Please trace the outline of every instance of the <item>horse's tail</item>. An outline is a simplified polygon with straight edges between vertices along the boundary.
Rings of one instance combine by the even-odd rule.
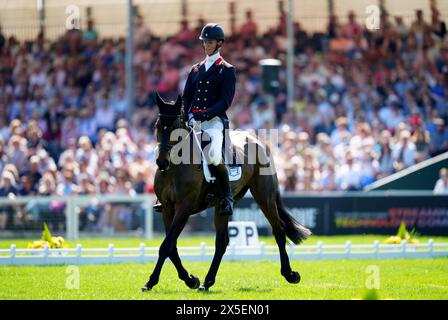
[[[283,227],[285,231],[287,237],[295,244],[299,244],[312,234],[311,230],[310,230],[297,221],[291,214],[284,204],[279,192],[277,190],[276,198],[276,202],[279,215],[283,223]]]

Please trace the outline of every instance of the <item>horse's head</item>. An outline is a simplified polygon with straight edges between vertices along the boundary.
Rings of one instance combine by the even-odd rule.
[[[170,162],[170,150],[176,142],[170,141],[171,132],[175,129],[182,127],[182,99],[180,95],[178,95],[177,100],[171,103],[167,103],[156,93],[156,102],[159,109],[159,115],[155,125],[156,133],[156,137],[158,142],[159,152],[156,162],[158,167],[162,172],[168,169]]]

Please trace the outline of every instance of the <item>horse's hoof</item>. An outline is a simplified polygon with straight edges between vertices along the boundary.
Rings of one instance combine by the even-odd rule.
[[[188,287],[192,289],[198,289],[200,285],[200,281],[198,277],[194,275],[190,274],[190,275],[185,282]]]
[[[152,289],[149,287],[145,286],[141,288],[141,292],[144,292],[149,291]]]
[[[198,290],[201,292],[205,292],[209,291],[209,288],[202,285],[201,285]]]
[[[286,279],[289,283],[296,284],[300,282],[301,278],[300,274],[297,272],[293,271],[286,277],[285,277]]]

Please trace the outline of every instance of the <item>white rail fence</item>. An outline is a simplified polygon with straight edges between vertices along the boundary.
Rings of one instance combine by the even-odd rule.
[[[146,247],[143,243],[137,248],[116,248],[111,243],[108,248],[84,248],[79,243],[76,248],[64,249],[51,249],[47,247],[43,249],[19,249],[13,244],[10,249],[0,249],[0,265],[76,265],[156,262],[159,248],[155,247]],[[410,244],[406,242],[399,244],[380,244],[379,240],[371,244],[354,245],[349,240],[346,244],[334,245],[324,245],[321,241],[315,245],[288,246],[287,250],[291,260],[326,260],[349,259],[388,259],[448,257],[448,243],[435,243],[430,239],[427,243],[417,244]],[[230,245],[223,259],[225,261],[246,261],[275,260],[279,259],[277,246],[268,246],[261,242],[261,245],[253,247]],[[178,251],[182,259],[186,261],[211,261],[214,251],[214,246],[208,246],[204,243],[197,247],[179,247]]]
[[[145,213],[145,239],[151,239],[154,237],[153,218],[153,204],[156,198],[154,194],[119,195],[112,194],[104,195],[97,194],[93,196],[88,195],[66,196],[25,196],[0,198],[0,206],[6,206],[26,205],[31,202],[38,203],[49,203],[52,201],[60,201],[66,203],[65,211],[66,219],[66,238],[73,241],[79,239],[79,216],[76,211],[77,207],[84,207],[94,203],[134,203],[142,204]]]

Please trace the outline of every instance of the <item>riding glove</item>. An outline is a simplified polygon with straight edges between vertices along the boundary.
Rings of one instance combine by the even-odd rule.
[[[189,113],[188,116],[188,126],[191,128],[197,128],[195,127],[199,126],[199,124],[194,118],[193,113]]]

